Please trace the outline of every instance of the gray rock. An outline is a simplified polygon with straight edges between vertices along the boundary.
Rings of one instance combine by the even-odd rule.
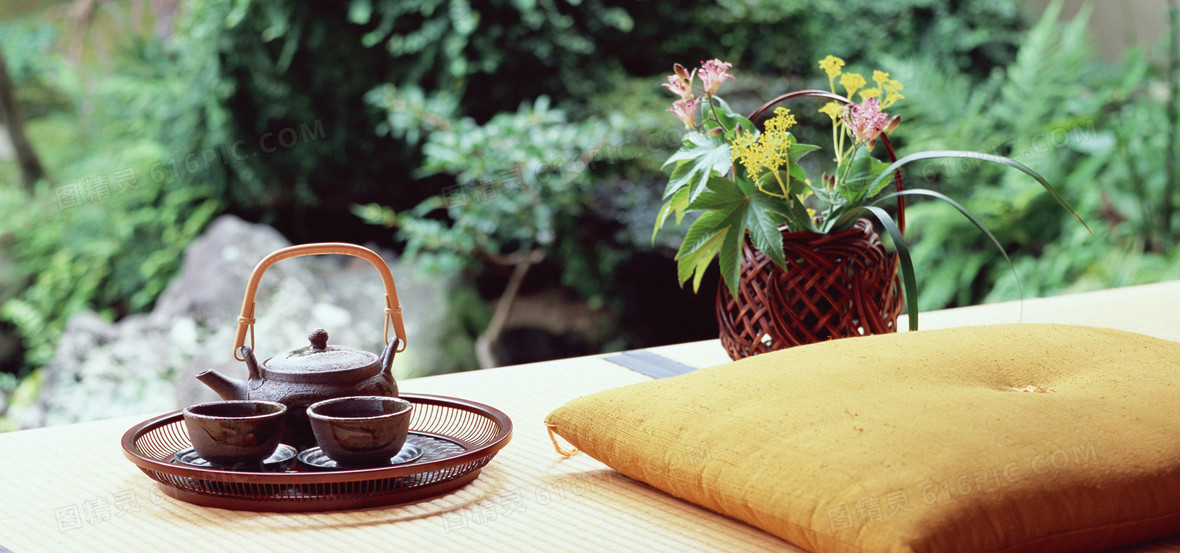
[[[220,324],[226,313],[237,313],[240,308],[246,282],[256,263],[268,254],[291,244],[276,231],[264,225],[253,225],[233,216],[223,216],[213,221],[205,233],[186,248],[182,269],[157,300],[153,315],[167,319],[182,317],[192,318],[201,326]],[[271,293],[278,282],[291,277],[292,267],[284,263],[278,263],[269,270],[260,284],[259,296]]]
[[[233,359],[232,348],[245,287],[255,264],[269,253],[290,245],[274,229],[223,215],[186,249],[181,271],[160,296],[152,312],[110,323],[89,312],[70,319],[52,362],[46,367],[39,401],[15,417],[24,428],[170,410],[219,397],[195,379],[196,373],[213,368],[230,377],[245,378],[245,365]],[[259,360],[307,345],[307,333],[316,328],[327,328],[332,344],[379,352],[383,347],[383,286],[377,270],[362,259],[335,255],[292,258],[274,264],[262,277],[255,300],[255,350]],[[419,279],[412,266],[396,262],[389,253],[378,252],[388,262],[398,288],[408,335],[408,349],[394,360],[394,376],[400,378],[454,370],[453,363],[442,357],[442,342],[452,335],[446,308],[451,279]]]
[[[92,313],[81,313],[71,318],[58,345],[54,359],[45,369],[42,384],[42,393],[33,405],[12,416],[23,428],[73,422],[95,418],[104,418],[169,409],[175,401],[172,384],[175,368],[162,360],[171,357],[171,351],[159,347],[167,341],[167,330],[152,323],[149,317],[142,315],[129,317],[115,325]]]

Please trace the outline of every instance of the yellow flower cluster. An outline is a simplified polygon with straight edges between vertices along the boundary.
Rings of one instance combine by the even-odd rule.
[[[884,92],[884,97],[880,102],[880,107],[883,109],[888,107],[897,101],[905,98],[900,92],[903,86],[895,80],[890,79],[890,74],[875,69],[873,76],[873,81],[877,84],[879,89]]]
[[[873,80],[877,86],[872,88],[863,88],[868,83],[862,75],[855,73],[843,73],[842,68],[846,63],[841,59],[830,55],[819,62],[819,66],[825,71],[829,79],[830,89],[835,92],[835,78],[840,77],[839,82],[845,90],[845,94],[850,100],[859,91],[862,100],[872,97],[878,97],[881,110],[904,98],[900,91],[904,88],[898,81],[890,79],[890,74],[876,69],[873,73]],[[836,116],[833,108],[826,106],[819,111],[829,114],[835,121]]]
[[[758,135],[744,132],[740,129],[731,146],[731,160],[742,164],[746,169],[748,176],[755,182],[763,171],[775,172],[789,161],[789,150],[792,145],[792,140],[787,130],[796,123],[796,119],[789,109],[779,107],[774,110],[775,116],[765,122],[765,132]]]
[[[765,122],[764,126],[767,132],[787,132],[790,128],[796,124],[796,119],[794,115],[790,113],[790,110],[782,107],[779,107],[774,110],[775,116]]]
[[[846,96],[850,98],[859,90],[865,86],[866,82],[862,75],[855,73],[846,73],[841,75],[840,82],[846,91]]]
[[[844,60],[831,55],[829,55],[819,62],[820,67],[825,71],[831,84],[836,76],[840,75],[842,68],[845,64]]]
[[[840,102],[834,101],[830,101],[823,106],[818,112],[826,114],[835,122],[838,120],[843,111],[843,106]]]

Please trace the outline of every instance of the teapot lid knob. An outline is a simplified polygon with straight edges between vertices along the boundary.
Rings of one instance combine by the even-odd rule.
[[[316,329],[310,333],[308,337],[313,349],[318,350],[324,350],[327,348],[328,334],[326,330],[322,329]]]

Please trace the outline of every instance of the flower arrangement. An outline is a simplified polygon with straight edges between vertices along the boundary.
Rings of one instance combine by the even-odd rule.
[[[748,118],[734,112],[717,93],[726,80],[735,80],[730,64],[717,59],[702,62],[699,68],[689,71],[677,63],[663,86],[679,97],[669,109],[685,125],[682,147],[664,163],[673,169],[663,196],[664,203],[657,216],[653,236],[672,215],[678,225],[688,213],[700,214],[688,229],[676,257],[681,286],[691,278],[695,291],[714,257],[719,259],[722,279],[736,299],[741,253],[747,242],[784,270],[789,270],[782,242],[783,231],[808,231],[830,235],[852,228],[861,217],[872,216],[890,236],[898,254],[911,329],[917,329],[916,282],[907,244],[894,218],[882,206],[906,196],[927,196],[946,202],[965,216],[1008,257],[994,235],[963,206],[943,194],[927,189],[886,190],[895,172],[913,161],[949,157],[969,158],[1002,164],[1026,173],[1044,187],[1057,202],[1081,221],[1080,217],[1044,178],[1024,165],[1005,157],[969,151],[942,150],[914,153],[890,163],[882,162],[873,155],[882,138],[899,126],[900,118],[884,111],[904,98],[902,85],[883,71],[872,72],[873,87],[861,74],[843,71],[845,61],[830,55],[817,63],[827,76],[830,91],[803,91],[831,100],[818,111],[830,117],[835,169],[811,180],[798,161],[821,147],[796,141],[790,130],[798,121],[788,108],[776,106],[760,131],[751,120],[791,95],[773,99]],[[837,82],[845,95],[836,94]]]

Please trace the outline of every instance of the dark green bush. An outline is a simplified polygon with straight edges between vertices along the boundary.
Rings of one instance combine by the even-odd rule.
[[[200,158],[175,172],[183,183],[209,185],[228,210],[251,219],[273,222],[297,241],[332,233],[354,202],[381,199],[385,201],[417,201],[421,196],[406,176],[415,156],[394,142],[373,133],[381,115],[364,105],[363,94],[396,73],[387,53],[361,45],[366,29],[349,21],[347,11],[337,4],[310,2],[270,2],[217,0],[192,4],[178,18],[176,34],[157,48],[147,45],[141,53],[153,80],[186,82],[186,89],[170,102],[143,102],[138,117],[158,125],[155,136],[168,151],[189,159],[192,154]]]
[[[600,92],[604,78],[612,75],[619,62],[603,54],[601,43],[611,33],[629,34],[637,23],[630,14],[629,2],[618,5],[600,0],[557,0],[542,2],[495,0],[474,3],[463,0],[354,0],[350,5],[350,19],[358,24],[376,26],[362,39],[365,46],[381,46],[392,59],[391,66],[398,68],[386,80],[400,86],[414,85],[429,91],[449,91],[460,96],[464,113],[482,121],[500,111],[514,109],[521,101],[542,95],[584,99]]]
[[[1011,61],[1020,42],[1024,25],[1017,2],[980,0],[948,2],[941,0],[908,0],[897,2],[870,0],[738,0],[675,2],[650,0],[626,3],[635,27],[632,32],[610,34],[598,44],[604,57],[620,60],[629,73],[645,75],[667,71],[673,62],[689,63],[719,57],[748,73],[811,75],[815,72],[815,61],[829,54],[869,64],[877,64],[883,55],[924,58],[980,76]]]

